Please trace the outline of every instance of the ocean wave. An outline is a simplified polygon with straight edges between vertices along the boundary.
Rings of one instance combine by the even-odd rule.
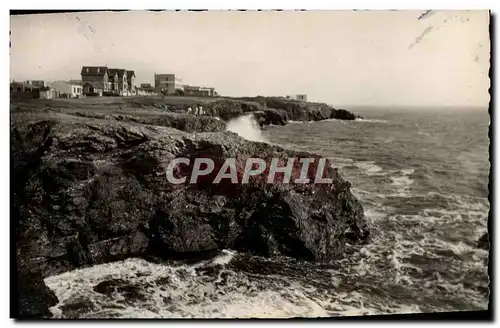
[[[262,133],[257,122],[252,114],[247,114],[249,115],[240,116],[229,121],[227,124],[226,130],[235,133],[244,138],[250,141],[263,142],[269,142]]]
[[[332,315],[332,309],[326,306],[329,302],[319,294],[317,299],[313,296],[316,292],[314,287],[304,285],[297,281],[289,280],[278,276],[266,277],[234,271],[226,267],[229,258],[233,259],[234,253],[227,252],[209,263],[177,266],[162,264],[154,264],[141,259],[130,259],[67,272],[60,275],[47,278],[45,282],[55,293],[60,302],[50,310],[58,318],[108,318],[112,317],[125,318],[280,318],[303,317],[324,317]],[[351,307],[342,308],[342,302],[338,302],[335,309],[339,314],[352,313]]]
[[[415,169],[413,168],[407,168],[409,169],[404,169],[400,170],[401,173],[405,175],[412,175],[415,171]]]
[[[361,162],[358,162],[354,163],[355,166],[362,170],[368,175],[384,175],[382,167],[376,165],[374,161],[365,161]]]
[[[333,118],[329,118],[331,119],[327,119],[315,121],[309,121],[309,123],[318,122],[336,122],[340,124],[347,124],[345,123],[350,121],[349,120],[345,120]]]
[[[410,185],[414,183],[414,181],[404,174],[403,176],[395,177],[389,177],[392,181],[391,185],[395,187],[397,191],[398,195],[405,195],[408,193]]]
[[[355,120],[356,122],[360,122],[377,123],[387,123],[390,121],[378,119],[368,119],[360,118],[356,118]]]

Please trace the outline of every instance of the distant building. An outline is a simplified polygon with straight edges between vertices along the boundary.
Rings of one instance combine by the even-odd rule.
[[[123,88],[123,83],[119,83],[123,81],[123,73],[121,76],[122,76],[122,79],[119,79],[118,73],[118,69],[109,69],[108,67],[108,82],[112,83],[111,84],[111,92],[115,94],[120,94],[119,90],[121,89],[118,87],[122,86]]]
[[[128,70],[116,68],[108,68],[104,66],[95,67],[91,66],[83,66],[81,73],[82,79],[81,84],[83,87],[83,95],[90,95],[98,96],[107,95],[118,95],[127,96],[136,94],[135,87],[135,72],[132,70]]]
[[[59,97],[59,91],[55,90],[49,86],[43,81],[36,81],[31,80],[24,82],[14,82],[10,83],[10,93],[11,99],[51,99]]]
[[[30,84],[23,82],[16,82],[14,81],[10,83],[10,92],[22,92],[29,91],[38,90],[39,88]]]
[[[149,89],[138,87],[136,89],[136,94],[142,96],[146,96],[157,95],[157,93],[155,89]]]
[[[307,101],[307,95],[303,94],[298,94],[294,95],[288,95],[287,94],[286,99],[294,100]]]
[[[35,87],[42,88],[46,87],[46,85],[45,81],[41,80],[28,80],[27,79],[26,84],[31,85]]]
[[[170,95],[173,95],[182,91],[183,91],[183,87],[182,80],[173,74],[155,74],[155,88],[158,93],[162,93]]]
[[[132,70],[128,70],[126,71],[127,83],[127,87],[128,95],[134,95],[136,94],[135,85],[135,72]]]
[[[12,100],[29,99],[39,99],[40,97],[40,87],[35,86],[35,85],[24,82],[17,82],[13,81],[15,82],[10,83],[10,95]]]
[[[184,95],[189,96],[200,96],[211,97],[218,96],[217,92],[215,92],[215,89],[210,87],[192,86],[188,85],[184,85]]]
[[[138,95],[145,96],[152,95],[156,95],[157,93],[154,87],[149,83],[144,83],[139,86],[141,87],[136,87],[137,96]]]
[[[83,66],[81,72],[83,90],[83,94],[87,96],[101,96],[105,93],[112,91],[111,86],[112,83],[108,80],[108,68],[105,66],[94,67],[92,66]]]
[[[126,71],[125,69],[118,69],[114,68],[112,69],[108,69],[108,77],[112,82],[112,93],[116,95],[128,95],[128,83]]]
[[[82,98],[83,96],[83,88],[81,84],[75,82],[69,81],[58,81],[50,83],[50,87],[56,92],[58,93],[58,97],[67,98]]]
[[[39,98],[42,99],[49,99],[58,98],[58,92],[50,88],[46,87],[39,89]]]

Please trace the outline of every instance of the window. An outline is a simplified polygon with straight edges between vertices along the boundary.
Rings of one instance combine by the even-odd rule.
[[[76,87],[73,87],[73,93],[74,93],[78,92],[76,91]]]

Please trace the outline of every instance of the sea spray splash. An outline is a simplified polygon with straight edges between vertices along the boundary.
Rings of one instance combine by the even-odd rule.
[[[227,124],[226,130],[236,133],[242,137],[248,140],[253,141],[264,142],[268,142],[264,136],[252,114],[247,114],[249,115],[240,116],[231,120]]]

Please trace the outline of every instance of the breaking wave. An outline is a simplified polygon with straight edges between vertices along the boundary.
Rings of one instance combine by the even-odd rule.
[[[360,118],[356,118],[355,121],[359,122],[363,122],[380,123],[388,123],[388,121],[387,120],[377,119],[368,119]]]
[[[226,130],[235,133],[248,140],[252,141],[263,142],[267,142],[267,140],[262,133],[256,120],[254,119],[253,114],[246,115],[240,116],[229,121],[227,124]]]

